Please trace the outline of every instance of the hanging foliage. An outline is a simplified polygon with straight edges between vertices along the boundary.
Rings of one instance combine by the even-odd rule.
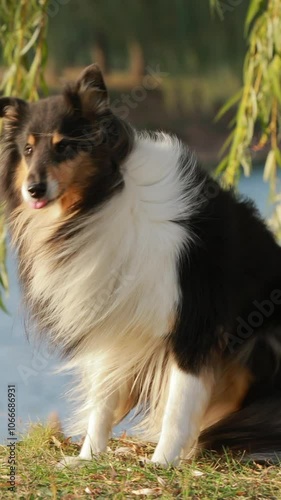
[[[47,90],[44,78],[44,71],[47,60],[47,45],[46,41],[47,29],[47,13],[48,0],[0,0],[0,43],[3,63],[6,69],[0,87],[0,94],[10,96],[16,96],[30,100],[36,100],[38,97],[38,90],[39,88],[46,92]],[[8,281],[6,267],[6,253],[5,230],[3,214],[0,206],[0,308],[4,309],[3,298],[2,292],[8,288]]]
[[[217,120],[233,106],[237,104],[237,111],[231,132],[222,150],[222,155],[228,150],[217,168],[224,184],[233,186],[237,183],[242,168],[246,176],[250,175],[252,167],[252,160],[251,149],[253,142],[254,130],[259,131],[259,142],[253,146],[256,151],[263,149],[267,150],[267,157],[264,169],[264,180],[269,182],[271,199],[275,205],[275,211],[270,221],[275,231],[280,233],[281,223],[281,196],[277,189],[277,177],[278,169],[281,165],[280,138],[281,106],[281,0],[251,0],[245,22],[245,34],[248,44],[248,49],[245,57],[243,73],[243,88],[225,104],[217,116]],[[211,0],[211,6],[221,14],[221,2],[217,0]]]

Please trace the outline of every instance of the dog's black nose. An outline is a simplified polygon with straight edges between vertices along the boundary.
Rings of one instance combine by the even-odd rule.
[[[40,183],[33,183],[29,185],[27,189],[32,198],[36,198],[38,199],[43,198],[46,193],[47,189],[47,184],[42,182]]]

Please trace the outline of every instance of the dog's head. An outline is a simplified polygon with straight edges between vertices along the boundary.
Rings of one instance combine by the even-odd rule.
[[[22,203],[36,209],[42,209],[52,203],[59,202],[64,210],[81,208],[90,209],[102,203],[105,199],[122,186],[122,176],[120,170],[120,165],[132,147],[132,133],[130,127],[115,116],[110,109],[107,90],[101,72],[95,64],[85,69],[76,83],[67,87],[62,95],[46,98],[34,103],[28,103],[20,99],[6,97],[0,98],[0,117],[3,117],[3,129],[1,141],[0,165],[2,190],[7,203],[12,209]]]

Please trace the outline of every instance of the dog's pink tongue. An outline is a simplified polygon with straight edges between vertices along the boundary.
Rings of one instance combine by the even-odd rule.
[[[47,200],[41,200],[39,201],[31,202],[30,204],[32,208],[36,209],[40,209],[46,206],[48,202]]]

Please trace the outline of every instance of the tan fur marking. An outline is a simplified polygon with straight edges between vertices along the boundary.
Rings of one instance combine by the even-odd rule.
[[[23,184],[25,181],[27,177],[28,173],[28,167],[24,158],[23,157],[19,164],[16,172],[15,185],[17,189],[17,190],[21,191]]]
[[[252,377],[248,369],[233,363],[232,364],[224,368],[218,377],[214,389],[210,404],[204,418],[203,429],[215,423],[235,411],[239,409],[242,401],[247,392],[252,381]]]
[[[75,205],[76,204],[81,200],[82,196],[81,192],[73,187],[71,189],[71,186],[63,196],[62,195],[61,201],[61,205],[62,209],[64,212]]]
[[[52,144],[54,145],[60,142],[64,139],[64,136],[57,132],[55,132],[52,137]]]
[[[64,212],[66,211],[72,206],[79,202],[83,195],[83,191],[88,184],[89,179],[93,174],[96,168],[91,158],[86,154],[79,154],[76,158],[61,163],[58,168],[50,168],[49,173],[50,177],[57,181],[59,185],[59,190],[62,194],[61,199],[61,206]]]
[[[27,144],[34,146],[36,143],[36,137],[32,134],[30,134],[27,139]]]

